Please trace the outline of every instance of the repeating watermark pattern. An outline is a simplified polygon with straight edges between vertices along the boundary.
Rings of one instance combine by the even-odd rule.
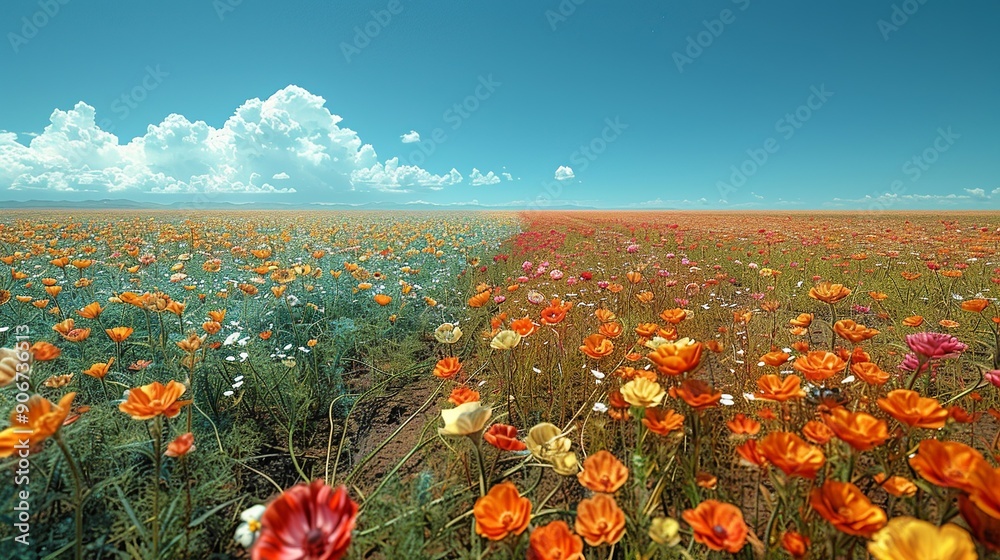
[[[905,0],[898,4],[894,3],[891,7],[891,13],[888,19],[878,19],[877,25],[884,41],[888,41],[893,33],[899,31],[902,26],[906,25],[910,20],[928,0]]]
[[[742,187],[771,160],[771,157],[779,152],[783,142],[791,139],[803,125],[807,122],[834,96],[834,92],[827,90],[825,84],[810,86],[810,93],[805,102],[776,121],[774,129],[778,136],[769,136],[757,147],[748,148],[745,152],[747,156],[740,164],[730,166],[730,174],[727,182],[722,180],[715,183],[721,200],[726,201],[728,196],[736,192]]]
[[[919,181],[941,157],[946,152],[950,150],[961,136],[953,131],[951,126],[936,129],[937,135],[930,145],[917,154],[913,155],[902,164],[900,168],[902,175],[912,183]],[[887,192],[875,192],[869,195],[870,202],[867,211],[872,212],[886,211],[893,205],[899,202],[901,197],[907,192],[907,181],[900,178],[892,181]]]
[[[434,154],[439,146],[448,140],[448,131],[458,131],[471,116],[478,111],[487,100],[502,86],[502,82],[496,81],[491,73],[484,76],[480,75],[472,93],[445,110],[442,115],[442,119],[449,127],[436,127],[429,134],[422,136],[420,141],[407,144],[415,148],[405,157],[405,161],[408,165],[421,166],[425,163],[427,158]]]
[[[556,31],[559,25],[568,20],[568,18],[575,14],[578,7],[586,2],[586,0],[561,0],[555,10],[550,9],[545,11],[544,15],[552,31]]]
[[[615,143],[629,126],[627,123],[622,122],[620,116],[604,118],[602,131],[589,141],[581,145],[569,155],[568,161],[574,166],[574,174],[584,171],[606,151],[611,144]],[[553,179],[542,182],[542,191],[525,206],[529,210],[540,210],[552,206],[553,202],[561,197],[564,187],[560,181]]]
[[[702,24],[704,29],[687,36],[683,51],[673,51],[672,58],[679,73],[683,73],[685,66],[689,65],[704,54],[705,50],[711,47],[722,35],[729,26],[736,22],[738,12],[726,7],[719,13],[718,17],[710,20],[703,20]],[[745,11],[750,5],[750,0],[731,0],[739,12]]]
[[[17,441],[14,447],[18,461],[13,470],[13,481],[16,492],[16,497],[13,512],[14,541],[23,546],[30,546],[31,493],[30,488],[31,464],[31,445],[30,436],[33,430],[29,427],[28,404],[31,392],[30,329],[27,325],[20,325],[15,328],[15,346],[17,362],[14,383],[16,393],[14,397],[16,403],[14,409],[12,427]]]
[[[389,26],[394,17],[403,12],[404,6],[400,0],[390,0],[384,9],[370,11],[371,18],[364,24],[353,28],[354,33],[351,42],[340,42],[340,49],[347,63],[351,63],[354,57],[358,55],[371,44],[373,40],[381,34],[383,30]]]
[[[149,93],[158,88],[169,74],[161,69],[160,65],[145,67],[146,72],[137,85],[122,94],[112,102],[111,107],[112,112],[119,115],[119,120],[125,120],[130,115],[131,111],[135,109],[144,101],[148,98]]]
[[[213,0],[212,5],[220,22],[224,20],[227,16],[229,14],[235,11],[235,9],[243,3],[243,0]]]
[[[15,54],[19,53],[22,47],[26,45],[40,33],[61,11],[62,7],[68,4],[71,0],[39,0],[37,4],[38,10],[29,16],[21,17],[19,30],[8,32],[8,40]]]

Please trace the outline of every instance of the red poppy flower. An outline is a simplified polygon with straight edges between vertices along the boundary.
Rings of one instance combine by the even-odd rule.
[[[344,556],[350,543],[357,515],[358,505],[349,498],[346,487],[340,486],[335,490],[324,483],[320,478],[309,484],[297,484],[283,493],[268,506],[261,519],[261,533],[252,551],[252,560],[285,560],[295,558],[311,558],[327,560],[338,560]]]

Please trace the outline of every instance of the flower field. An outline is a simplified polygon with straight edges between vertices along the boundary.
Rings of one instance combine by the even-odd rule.
[[[540,560],[624,558],[789,558],[964,559],[1000,557],[1000,217],[984,214],[725,214],[646,212],[541,212],[478,214],[290,212],[213,214],[149,212],[117,217],[96,213],[22,211],[0,216],[0,463],[7,479],[0,489],[0,558],[17,557],[28,539],[39,558],[529,558]]]

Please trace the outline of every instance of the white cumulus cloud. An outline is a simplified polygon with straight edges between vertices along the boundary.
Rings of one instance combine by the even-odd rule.
[[[471,186],[477,186],[497,184],[501,181],[500,177],[496,175],[491,171],[484,175],[477,169],[474,167],[469,177]]]
[[[565,166],[559,166],[555,172],[554,178],[559,181],[563,181],[575,178],[574,172],[571,167]]]
[[[411,130],[410,132],[405,134],[401,135],[401,139],[402,143],[416,143],[420,141],[420,136],[418,132]]]

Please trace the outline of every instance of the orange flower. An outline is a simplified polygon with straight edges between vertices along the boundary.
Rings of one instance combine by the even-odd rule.
[[[782,548],[791,556],[797,560],[804,558],[808,552],[811,542],[809,538],[795,531],[787,531],[782,535],[781,542]]]
[[[522,451],[527,449],[527,445],[517,439],[518,429],[513,426],[502,424],[493,424],[483,435],[483,439],[488,443],[499,449],[509,451]]]
[[[40,341],[35,343],[31,346],[30,351],[35,361],[49,361],[54,360],[61,355],[61,350],[50,343],[44,341]]]
[[[668,323],[675,325],[683,321],[687,318],[687,313],[683,308],[666,309],[660,313],[660,318],[661,318]]]
[[[625,533],[625,514],[619,507],[612,496],[605,494],[597,494],[592,498],[583,500],[578,503],[575,530],[589,545],[595,547],[604,543],[611,544],[617,543]]]
[[[759,441],[758,449],[765,458],[789,476],[799,476],[809,479],[814,479],[825,462],[825,456],[820,448],[809,444],[797,435],[789,432],[773,432]]]
[[[120,326],[110,329],[104,329],[107,335],[114,343],[120,343],[129,338],[134,331],[131,327]]]
[[[111,365],[115,362],[114,356],[105,363],[95,363],[91,365],[91,367],[83,372],[85,374],[98,379],[103,379],[107,375]]]
[[[553,299],[548,307],[542,310],[540,319],[543,324],[550,325],[554,325],[563,321],[568,311],[571,307],[571,304],[564,304],[558,299]]]
[[[959,511],[969,526],[974,537],[988,549],[1000,553],[1000,518],[994,517],[983,511],[964,495],[959,495],[958,500]]]
[[[827,281],[824,281],[811,288],[809,294],[810,297],[831,305],[845,298],[851,294],[851,290],[840,284],[834,284]]]
[[[767,465],[767,459],[761,454],[756,440],[751,439],[736,447],[737,454],[742,458],[744,462],[750,466],[755,466],[763,468]]]
[[[793,364],[794,369],[800,372],[810,381],[817,383],[821,382],[844,370],[846,366],[846,362],[837,355],[827,351],[813,351],[797,358]]]
[[[474,505],[475,527],[476,533],[493,541],[499,541],[512,534],[519,535],[524,532],[530,522],[531,504],[530,500],[521,496],[515,486],[508,480],[492,487],[486,495],[478,499]]]
[[[810,326],[813,319],[813,315],[808,313],[800,313],[797,318],[790,320],[790,324],[794,327],[804,328],[808,328]]]
[[[584,339],[583,344],[579,348],[581,352],[590,357],[596,359],[600,359],[612,353],[614,349],[614,344],[602,334],[593,334]]]
[[[448,400],[456,406],[469,402],[476,402],[480,401],[480,393],[464,386],[459,386],[452,390]]]
[[[377,294],[373,296],[374,302],[381,306],[385,306],[392,302],[392,297],[384,294]]]
[[[617,322],[608,322],[600,325],[599,329],[599,333],[609,338],[615,338],[621,335],[623,328],[621,324]]]
[[[120,410],[137,420],[149,420],[161,415],[171,418],[175,417],[179,414],[182,407],[191,403],[193,401],[179,401],[178,399],[186,390],[185,386],[177,381],[171,380],[166,386],[157,381],[147,385],[135,388],[129,390],[127,399],[118,406]]]
[[[887,517],[884,511],[870,501],[855,484],[827,480],[822,487],[813,490],[810,497],[810,506],[836,528],[841,531],[848,534],[868,538],[886,524]]]
[[[534,333],[537,329],[536,325],[527,317],[513,321],[510,325],[510,329],[514,331],[523,337],[529,336],[529,335]]]
[[[1000,519],[1000,470],[995,470],[985,461],[974,466],[969,478],[969,499],[980,509],[992,517]]]
[[[923,316],[915,315],[903,319],[902,324],[905,326],[914,328],[919,327],[923,324],[924,320]]]
[[[802,427],[802,433],[807,440],[819,445],[825,445],[834,435],[834,433],[829,426],[821,422],[815,420],[811,420]]]
[[[738,552],[744,547],[749,531],[740,509],[733,505],[715,500],[704,500],[695,509],[685,510],[682,514],[683,519],[693,528],[695,540],[716,551]]]
[[[944,426],[949,415],[947,410],[935,399],[922,397],[915,391],[904,389],[898,389],[888,393],[886,397],[878,399],[878,407],[901,423],[911,427],[934,429],[940,428]]]
[[[164,454],[167,456],[177,458],[185,456],[191,451],[195,450],[193,433],[188,432],[179,436],[169,443],[167,449]]]
[[[909,497],[915,495],[917,489],[916,485],[905,477],[897,476],[888,477],[885,473],[878,473],[873,477],[876,483],[878,484],[890,494],[899,497]]]
[[[851,412],[842,407],[836,407],[823,416],[826,423],[838,438],[847,443],[857,451],[867,451],[884,443],[888,438],[888,431],[886,422],[863,412]]]
[[[675,341],[662,344],[647,356],[647,359],[653,363],[661,374],[675,376],[692,371],[699,366],[702,350],[702,343],[685,338]]]
[[[91,329],[87,328],[76,328],[75,325],[74,319],[68,318],[63,321],[58,323],[51,328],[58,333],[66,340],[73,342],[80,342],[87,339],[90,335]]]
[[[889,380],[890,374],[882,370],[873,362],[860,362],[851,364],[851,372],[865,382],[871,385],[883,385]]]
[[[458,374],[462,367],[462,365],[457,357],[447,357],[438,361],[434,368],[432,373],[437,377],[444,379],[449,379]]]
[[[40,395],[32,395],[24,405],[28,409],[24,412],[18,412],[16,407],[11,413],[10,422],[11,426],[0,433],[0,458],[5,458],[24,451],[20,442],[27,441],[30,449],[36,447],[55,434],[62,426],[71,409],[76,393],[70,392],[63,396],[57,406]]]
[[[467,303],[469,307],[475,308],[479,308],[487,304],[490,300],[492,295],[490,290],[486,290],[481,292],[480,292],[468,299]]]
[[[617,319],[615,313],[608,309],[604,308],[600,308],[594,311],[595,317],[602,323],[614,321]]]
[[[577,474],[577,478],[583,486],[595,492],[613,494],[627,481],[629,472],[625,465],[609,452],[605,450],[601,450],[587,458],[583,464],[583,471]]]
[[[805,396],[805,392],[801,387],[801,379],[795,375],[790,375],[783,379],[778,374],[767,374],[758,379],[758,387],[760,391],[755,397],[762,399],[783,402],[796,398],[800,398]]]
[[[985,299],[981,298],[966,300],[961,303],[961,309],[965,311],[980,313],[989,305],[989,301]]]
[[[732,433],[736,435],[755,435],[760,432],[761,426],[760,422],[747,417],[742,413],[738,413],[734,418],[726,423],[727,426]]]
[[[787,362],[790,357],[786,352],[775,350],[761,356],[760,361],[772,367],[778,367]]]
[[[565,522],[560,520],[534,529],[529,538],[529,549],[527,554],[528,560],[584,560],[582,539],[570,531],[569,527]]]
[[[941,441],[934,439],[923,439],[919,445],[918,452],[909,459],[910,466],[924,479],[938,486],[949,488],[955,488],[965,491],[972,490],[971,474],[981,465],[988,465],[982,455],[976,450],[962,443],[951,441]]]
[[[687,404],[696,410],[701,410],[707,408],[716,406],[721,399],[722,393],[716,391],[707,383],[701,380],[687,379],[678,387],[671,387],[669,391],[671,397],[683,399]]]
[[[684,416],[675,412],[673,409],[667,410],[657,407],[646,408],[642,422],[650,431],[662,436],[666,436],[671,432],[680,428],[683,424],[684,420]]]
[[[834,329],[836,334],[854,344],[868,340],[879,334],[878,330],[869,328],[850,319],[837,321],[834,325]]]
[[[95,319],[102,313],[103,309],[98,302],[92,302],[86,306],[76,312],[83,318],[88,319]]]
[[[655,323],[640,323],[635,327],[635,331],[637,335],[643,338],[652,338],[659,329],[659,325]]]

